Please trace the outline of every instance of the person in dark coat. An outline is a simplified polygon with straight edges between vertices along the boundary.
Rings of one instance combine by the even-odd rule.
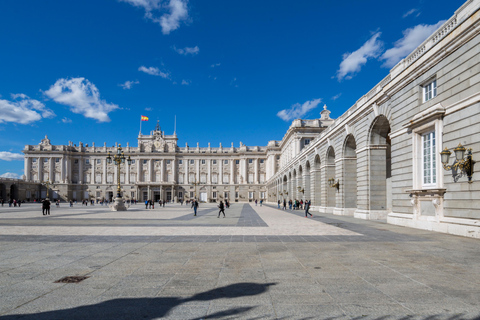
[[[309,213],[310,204],[311,202],[307,200],[305,202],[305,216],[306,218],[308,213],[311,217],[314,215],[310,214],[310,211]]]
[[[48,198],[46,198],[42,203],[42,211],[43,215],[50,215],[50,204],[51,204]]]
[[[198,215],[197,214],[198,203],[196,199],[192,201],[192,207],[194,210],[194,216]]]
[[[219,213],[217,218],[221,217],[220,216],[220,213],[224,213],[223,214],[224,219],[225,217],[224,205],[222,201],[220,201],[220,203],[218,207],[219,207]]]

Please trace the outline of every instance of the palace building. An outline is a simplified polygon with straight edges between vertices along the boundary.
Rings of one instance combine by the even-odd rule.
[[[272,140],[265,146],[248,147],[240,143],[240,147],[178,147],[176,134],[166,136],[159,126],[149,135],[138,135],[138,146],[122,145],[125,154],[133,160],[132,166],[122,166],[120,177],[125,198],[180,201],[196,197],[207,202],[225,199],[242,202],[260,198],[270,203],[293,199],[311,199],[313,211],[336,215],[349,215],[363,219],[381,219],[394,224],[480,238],[480,185],[474,173],[475,161],[479,161],[480,139],[480,0],[468,0],[449,19],[417,48],[390,70],[389,74],[337,119],[331,119],[326,106],[317,120],[294,120],[282,140]],[[116,169],[106,161],[107,154],[116,152],[116,147],[77,144],[52,145],[46,137],[39,145],[25,146],[25,180],[29,183],[50,180],[55,197],[66,199],[110,199],[115,193]],[[45,197],[40,188],[32,197]]]

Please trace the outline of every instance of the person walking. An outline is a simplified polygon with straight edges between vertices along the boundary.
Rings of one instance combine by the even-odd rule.
[[[280,209],[280,200],[278,200],[278,204],[277,202],[278,205],[277,208]]]
[[[43,215],[50,215],[50,202],[48,198],[46,198],[42,203],[42,211]]]
[[[217,219],[218,218],[220,217],[220,213],[224,213],[223,214],[224,219],[225,217],[224,205],[222,201],[220,201],[220,203],[218,207],[219,207],[219,211]]]
[[[198,203],[196,199],[195,198],[192,202],[192,207],[194,210],[194,216],[198,215],[197,214]]]
[[[306,199],[305,204],[305,216],[306,218],[308,213],[312,218],[313,216],[309,211],[310,205],[310,201],[307,201]]]
[[[283,210],[286,210],[286,204],[287,206],[286,200],[285,198],[283,201]]]
[[[257,199],[255,199],[255,206],[257,206]]]

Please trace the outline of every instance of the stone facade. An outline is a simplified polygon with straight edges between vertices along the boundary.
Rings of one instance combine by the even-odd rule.
[[[480,238],[480,183],[474,179],[471,184],[465,176],[454,183],[451,171],[444,170],[439,154],[445,147],[451,150],[460,143],[467,148],[473,148],[473,159],[479,161],[480,138],[480,0],[470,0],[458,9],[455,14],[413,52],[394,67],[386,77],[337,119],[308,146],[283,162],[281,168],[267,181],[268,197],[269,201],[296,199],[311,199],[314,209],[321,212],[342,215],[350,215],[364,219],[386,219],[389,223]],[[339,188],[330,186],[329,180],[338,183]],[[286,150],[281,150],[283,159]]]

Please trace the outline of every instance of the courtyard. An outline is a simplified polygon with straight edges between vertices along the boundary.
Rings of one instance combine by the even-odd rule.
[[[171,204],[146,211],[143,204],[132,205],[127,212],[112,212],[105,206],[75,204],[72,208],[63,202],[59,207],[52,206],[51,216],[43,216],[40,204],[25,204],[20,207],[0,207],[0,319],[301,319],[480,319],[480,248],[478,240],[375,222],[313,212],[313,217],[305,218],[303,211],[278,210],[275,206],[234,202],[219,219],[216,204],[201,204],[196,217],[189,205]],[[69,275],[87,277],[78,283],[56,283]]]

